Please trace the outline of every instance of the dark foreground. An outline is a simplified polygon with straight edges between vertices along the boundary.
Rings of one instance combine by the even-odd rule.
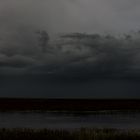
[[[107,110],[140,110],[140,99],[38,99],[20,98],[0,98],[0,111],[19,111],[31,110],[50,111],[55,111],[53,110],[62,111],[88,111]]]
[[[128,131],[113,129],[82,129],[73,131],[61,130],[57,130],[39,129],[0,129],[0,140],[140,140],[140,130],[126,130]]]

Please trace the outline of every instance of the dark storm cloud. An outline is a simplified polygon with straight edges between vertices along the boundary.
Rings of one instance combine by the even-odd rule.
[[[35,60],[26,56],[18,55],[16,55],[16,54],[10,57],[9,57],[5,55],[2,55],[1,53],[0,58],[0,67],[15,67],[19,68],[17,67],[21,68],[19,67],[25,67],[29,65],[31,65],[35,63],[34,61]]]
[[[58,63],[56,68],[52,68],[52,71],[48,72],[51,74],[57,76],[61,79],[65,78],[72,79],[80,78],[80,79],[84,78],[85,79],[93,79],[96,77],[101,77],[108,76],[106,77],[113,76],[122,76],[126,74],[130,70],[132,65],[133,65],[133,58],[134,56],[132,50],[131,51],[133,44],[126,46],[130,43],[129,40],[125,41],[125,39],[110,38],[102,36],[90,35],[74,34],[74,39],[73,36],[71,41],[70,41],[65,38],[62,42],[65,42],[64,44],[62,43],[62,48],[59,52],[63,52],[62,58],[65,58],[64,61],[62,59],[60,65]],[[75,35],[79,37],[75,39]]]
[[[71,34],[66,34],[54,40],[49,41],[45,52],[43,52],[40,45],[35,45],[33,53],[30,49],[30,44],[27,43],[28,47],[19,46],[16,50],[9,54],[4,48],[0,54],[0,88],[2,97],[34,97],[59,98],[132,98],[139,97],[139,80],[135,80],[135,78],[140,76],[140,63],[139,59],[140,47],[140,37],[139,33],[133,35],[133,38],[129,35],[124,36],[120,37],[114,37],[109,35],[105,36],[96,34],[92,35],[86,34],[75,33]],[[134,80],[128,80],[122,77],[134,77]]]
[[[0,62],[1,74],[5,73],[9,71],[14,71],[14,69],[22,73],[27,73],[42,74],[53,75],[63,77],[92,77],[104,75],[127,75],[136,73],[139,74],[139,38],[135,37],[133,40],[129,39],[119,38],[111,37],[113,38],[107,38],[103,36],[89,36],[76,39],[75,38],[71,39],[65,38],[58,40],[54,39],[54,34],[64,32],[85,32],[89,33],[100,32],[129,32],[129,30],[138,30],[140,22],[139,18],[139,6],[140,2],[137,0],[126,0],[122,1],[108,0],[105,1],[101,0],[60,0],[59,2],[55,0],[42,1],[32,0],[19,1],[15,0],[2,0],[0,3],[0,55],[1,59]],[[42,52],[42,49],[39,43],[39,36],[37,32],[42,29],[47,31],[53,39],[49,41],[47,52]]]
[[[50,40],[46,46],[46,51],[44,52],[42,51],[41,46],[37,42],[36,37],[34,42],[24,38],[23,40],[24,44],[11,48],[15,51],[10,52],[6,47],[0,50],[0,73],[3,74],[16,74],[14,73],[23,74],[43,75],[47,78],[62,80],[71,80],[82,79],[91,80],[95,78],[108,77],[123,77],[136,76],[140,76],[139,70],[140,68],[140,63],[139,59],[140,47],[139,49],[140,41],[139,42],[140,37],[139,32],[132,35],[126,35],[121,37],[117,37],[109,35],[89,34],[74,33],[70,34],[65,34],[55,40]]]

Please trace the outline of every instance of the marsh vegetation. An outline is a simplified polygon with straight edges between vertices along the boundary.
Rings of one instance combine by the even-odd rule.
[[[2,128],[4,129],[0,129],[0,139],[3,140],[26,140],[24,139],[29,140],[121,140],[119,139],[128,140],[139,140],[140,138],[140,130],[127,130],[109,129],[90,129],[82,128],[78,130],[71,131],[65,130],[58,130],[40,129],[6,129]]]

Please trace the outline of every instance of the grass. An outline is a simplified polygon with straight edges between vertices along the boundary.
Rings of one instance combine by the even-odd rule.
[[[0,140],[140,140],[140,130],[127,130],[109,129],[81,129],[72,131],[64,130],[59,130],[41,129],[6,129],[2,128],[4,129],[0,129]]]

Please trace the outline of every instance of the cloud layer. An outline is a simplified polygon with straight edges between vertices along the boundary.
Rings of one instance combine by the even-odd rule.
[[[105,77],[133,77],[140,76],[140,63],[139,59],[140,53],[140,36],[139,32],[138,32],[131,35],[127,35],[119,37],[109,35],[89,34],[78,33],[66,34],[61,35],[57,39],[48,41],[45,45],[46,51],[44,52],[40,44],[39,35],[35,33],[34,37],[31,33],[32,38],[30,39],[26,38],[17,40],[16,45],[12,45],[10,43],[6,45],[5,43],[1,44],[0,55],[0,74],[3,75],[15,74],[26,75],[26,74],[33,75],[43,75],[50,78],[50,77],[54,78],[63,79],[91,79]]]
[[[40,1],[36,0],[26,0],[22,1],[16,0],[0,0],[0,25],[1,35],[4,31],[4,34],[14,33],[23,26],[28,26],[28,28],[34,28],[45,29],[52,35],[63,32],[85,32],[92,33],[96,32],[100,33],[117,32],[117,33],[121,32],[128,32],[131,30],[138,30],[140,23],[139,17],[140,9],[140,4],[139,0],[105,0],[107,1],[101,0],[58,0],[60,1],[54,0],[49,0],[45,1],[45,0]]]
[[[8,0],[2,0],[0,3],[0,75],[17,74],[33,74],[35,75],[40,74],[55,77],[67,78],[74,77],[83,77],[88,78],[108,76],[113,77],[131,76],[130,75],[134,76],[139,75],[139,50],[140,40],[139,33],[133,33],[132,38],[128,35],[119,37],[110,36],[106,36],[107,32],[113,32],[113,34],[120,32],[128,32],[131,30],[138,30],[140,22],[139,17],[140,7],[139,9],[140,2],[137,0],[124,0],[123,2],[120,0],[106,0],[106,2],[103,0],[60,0],[59,2],[56,0],[41,1],[24,0],[26,1]],[[37,29],[46,30],[52,38],[47,45],[47,51],[42,53],[42,48],[39,41],[39,35]],[[66,36],[55,38],[55,34],[62,33]],[[76,34],[72,32],[78,32],[82,34]],[[94,34],[95,32],[99,33],[98,35]],[[83,34],[84,31],[88,34]]]

